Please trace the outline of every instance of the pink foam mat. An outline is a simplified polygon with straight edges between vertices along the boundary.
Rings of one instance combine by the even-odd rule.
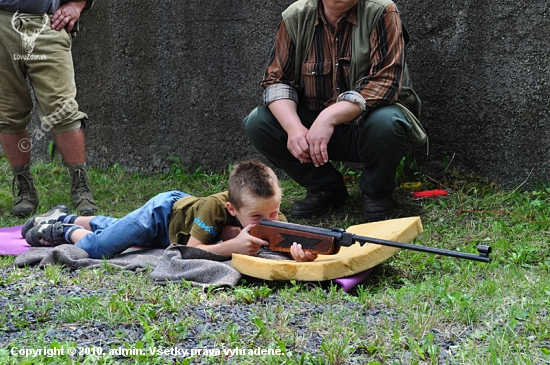
[[[22,225],[19,226],[0,228],[0,256],[15,256],[24,252],[28,250],[31,246],[26,243],[25,239],[21,235],[21,231]]]
[[[344,291],[347,292],[353,288],[354,287],[361,283],[370,275],[373,270],[373,268],[366,270],[357,274],[346,277],[339,278],[337,279],[333,279],[333,282],[341,286]]]

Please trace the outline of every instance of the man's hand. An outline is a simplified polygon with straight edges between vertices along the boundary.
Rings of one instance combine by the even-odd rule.
[[[301,125],[290,133],[288,135],[287,147],[290,153],[302,163],[311,162],[310,152],[310,148],[307,139],[308,129]]]
[[[328,150],[328,144],[333,135],[335,126],[352,121],[360,115],[362,111],[358,104],[345,101],[341,101],[330,106],[325,109],[319,114],[309,130],[306,137],[309,147],[310,156],[312,161],[316,167],[323,165],[329,161]]]
[[[309,146],[306,139],[306,136],[308,132],[307,128],[302,124],[297,112],[297,105],[293,100],[287,99],[280,99],[271,103],[268,107],[288,135],[287,146],[288,149],[291,154],[302,163],[311,162]]]
[[[69,34],[71,32],[76,22],[79,18],[82,11],[86,4],[86,0],[82,1],[72,1],[68,2],[61,6],[59,8],[54,14],[51,19],[51,27],[59,32],[64,27]]]
[[[306,137],[310,152],[311,159],[315,166],[318,167],[327,163],[329,159],[328,152],[328,144],[334,132],[334,125],[332,121],[321,113],[315,121],[309,130]]]

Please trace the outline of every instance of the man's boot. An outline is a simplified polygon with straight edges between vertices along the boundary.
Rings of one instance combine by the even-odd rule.
[[[70,192],[72,204],[77,211],[79,215],[88,216],[93,214],[98,211],[98,207],[94,201],[88,179],[86,167],[85,163],[81,163],[77,164],[68,164],[66,165],[69,171],[71,179],[71,183]]]
[[[38,197],[30,171],[30,163],[20,166],[12,167],[14,178],[12,184],[12,191],[17,200],[11,210],[11,214],[15,216],[26,216],[32,214],[36,209],[39,203]],[[15,196],[15,187],[17,186],[18,192]]]
[[[363,193],[364,204],[362,213],[365,222],[373,222],[385,220],[390,218],[393,214],[395,206],[392,193],[390,193],[375,197]]]
[[[303,199],[293,203],[290,209],[290,217],[299,219],[309,218],[323,215],[332,209],[336,209],[343,206],[346,202],[349,196],[345,185],[343,185],[339,188],[332,191],[327,191],[307,192],[306,197]]]

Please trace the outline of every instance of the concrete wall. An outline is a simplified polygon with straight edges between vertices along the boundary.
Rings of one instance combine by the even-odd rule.
[[[103,1],[99,0],[83,20],[82,30],[73,44],[79,104],[90,117],[86,133],[88,157],[90,165],[106,167],[116,163],[135,171],[156,172],[170,167],[169,154],[173,154],[191,167],[201,166],[208,171],[221,171],[231,162],[259,156],[243,134],[241,121],[261,100],[260,82],[282,10],[293,1],[273,0]],[[425,159],[425,150],[416,150],[415,154],[424,167],[424,172],[437,176],[443,171],[443,162],[452,158],[452,166],[512,187],[524,181],[532,170],[529,182],[549,181],[550,149],[549,106],[550,6],[547,0],[512,1],[466,0],[396,0],[412,40],[408,53],[410,70],[416,90],[423,100],[423,122],[430,137],[429,159]],[[45,155],[47,140],[35,142],[34,155]]]
[[[529,178],[526,185],[534,186],[541,181],[549,182],[550,144],[549,110],[550,106],[550,3],[546,0],[513,1],[509,0],[446,1],[401,1],[400,9],[414,39],[409,54],[416,89],[423,99],[423,121],[430,136],[430,157],[424,165],[426,171],[437,173],[442,171],[443,160],[454,158],[451,165],[512,187],[516,186]]]

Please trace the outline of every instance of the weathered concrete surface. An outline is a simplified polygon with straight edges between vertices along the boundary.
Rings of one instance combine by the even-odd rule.
[[[176,156],[186,165],[201,166],[207,170],[224,169],[231,162],[257,155],[244,136],[241,121],[252,108],[260,102],[261,91],[259,84],[272,34],[276,30],[278,14],[286,5],[264,1],[241,1],[231,0],[213,1],[193,0],[184,2],[170,1],[98,2],[85,21],[85,30],[79,35],[74,49],[80,94],[78,99],[91,118],[87,135],[89,160],[91,164],[105,166],[118,162],[123,166],[144,171],[158,171],[170,166],[169,154]]]
[[[461,1],[401,1],[400,9],[414,39],[410,51],[410,64],[415,82],[415,87],[423,100],[423,122],[430,136],[430,157],[423,170],[439,174],[442,170],[442,160],[454,158],[451,165],[512,187],[524,182],[531,172],[528,182],[530,186],[542,180],[549,182],[550,148],[549,108],[550,82],[550,3],[545,0],[511,1]]]
[[[221,171],[231,162],[259,156],[243,134],[241,121],[261,100],[260,81],[279,21],[280,12],[293,1],[273,0],[215,0],[163,1],[136,0],[120,2],[99,1],[83,20],[83,28],[73,44],[79,103],[90,117],[86,133],[88,157],[90,165],[105,167],[117,163],[132,170],[155,173],[171,166],[167,156],[172,154],[191,167],[201,166],[208,171]],[[466,0],[398,0],[397,3],[413,40],[408,51],[410,71],[417,91],[423,101],[423,122],[430,136],[429,158],[424,160],[422,150],[415,152],[427,173],[436,177],[443,172],[443,160],[453,159],[451,165],[512,187],[524,181],[533,169],[529,182],[549,181],[550,149],[549,107],[550,61],[550,6],[547,0],[512,1]],[[47,141],[42,139],[34,144],[34,155],[45,154]]]

